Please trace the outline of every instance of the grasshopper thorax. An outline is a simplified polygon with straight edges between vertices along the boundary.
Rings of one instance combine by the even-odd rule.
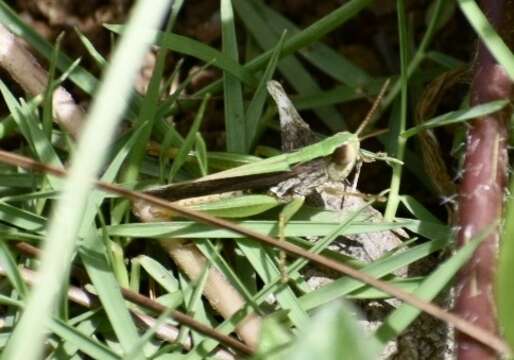
[[[332,155],[332,158],[328,167],[328,175],[331,180],[336,181],[341,181],[348,177],[355,165],[359,159],[360,143],[358,137],[350,138],[349,141],[335,150]]]

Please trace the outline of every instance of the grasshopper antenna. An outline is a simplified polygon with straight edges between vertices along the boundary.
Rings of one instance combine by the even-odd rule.
[[[388,88],[390,83],[390,79],[387,79],[382,86],[378,95],[373,104],[371,108],[368,112],[365,118],[359,126],[355,133],[357,135],[359,135],[367,126],[373,118],[378,108],[381,103],[384,96]]]
[[[388,129],[379,129],[377,130],[372,132],[365,135],[366,136],[359,137],[359,141],[363,141],[363,140],[377,136],[388,132],[390,130]]]

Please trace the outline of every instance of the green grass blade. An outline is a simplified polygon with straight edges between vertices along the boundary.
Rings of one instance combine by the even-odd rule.
[[[405,129],[407,118],[407,106],[408,99],[407,95],[408,87],[408,67],[407,51],[408,47],[407,38],[408,31],[405,4],[405,0],[397,0],[398,29],[400,42],[400,55],[401,77],[400,76],[401,89],[400,110],[397,127],[397,131],[389,135],[394,139],[397,139],[396,149],[395,153],[390,155],[403,162],[405,151],[406,139],[399,136]],[[396,216],[396,212],[400,201],[399,196],[400,187],[403,169],[403,165],[397,164],[393,164],[393,170],[387,204],[384,217],[387,221],[391,221]]]
[[[99,297],[103,308],[112,327],[114,332],[117,337],[124,352],[128,352],[131,348],[134,342],[138,341],[138,337],[137,330],[129,313],[125,302],[121,294],[120,285],[113,273],[112,269],[106,259],[106,249],[100,235],[98,235],[92,230],[84,240],[87,244],[79,249],[80,258]]]
[[[395,271],[429,255],[439,250],[449,243],[447,240],[441,240],[437,241],[431,241],[414,247],[398,254],[393,255],[383,259],[380,259],[362,268],[361,271],[378,278],[388,275]],[[300,302],[305,310],[310,310],[365,287],[366,285],[363,283],[348,277],[343,277],[319,289],[305,295],[300,298]]]
[[[282,32],[274,33],[267,23],[266,19],[262,18],[258,12],[253,7],[248,0],[235,0],[234,5],[241,20],[249,32],[256,40],[260,47],[265,50],[272,49],[279,40]],[[281,73],[293,87],[301,94],[308,95],[321,90],[315,79],[306,70],[299,60],[295,56],[290,56],[280,60],[278,64],[278,68]],[[331,130],[336,131],[343,130],[345,127],[342,117],[335,108],[329,107],[316,109],[315,111],[318,116]]]
[[[470,258],[481,242],[485,238],[484,234],[490,231],[482,232],[478,237],[473,239],[459,250],[430,274],[416,290],[414,295],[426,301],[431,301],[446,287],[453,277],[459,270]],[[377,340],[379,340],[383,346],[390,340],[394,338],[404,330],[422,311],[407,304],[403,304],[390,314],[379,328],[375,332]]]
[[[194,144],[195,152],[195,156],[197,160],[201,175],[202,176],[206,176],[208,173],[209,166],[207,148],[206,144],[201,134],[197,133],[195,137],[195,146]]]
[[[244,108],[242,85],[240,81],[228,72],[224,72],[223,77],[225,125],[227,148],[228,152],[245,153],[247,148],[246,140],[248,137],[246,133],[246,122]],[[231,0],[221,0],[220,8],[222,36],[222,50],[225,55],[239,64],[239,59],[237,39],[235,29],[234,17]]]
[[[187,154],[190,152],[194,145],[196,140],[196,135],[199,129],[204,116],[207,105],[209,101],[210,97],[209,95],[205,96],[192,124],[187,136],[172,164],[168,177],[168,182],[171,183],[178,172],[184,164],[186,160]]]
[[[106,60],[98,50],[97,51],[95,47],[93,44],[79,29],[75,27],[74,29],[82,44],[91,57],[100,68],[101,69],[102,69],[107,65],[107,61]]]
[[[152,258],[141,254],[138,258],[138,261],[141,267],[158,283],[169,293],[173,293],[179,290],[179,285],[178,281],[171,272],[158,262]]]
[[[363,288],[356,290],[345,296],[346,299],[365,300],[371,300],[390,299],[391,295],[388,294],[375,288],[363,287]],[[394,286],[402,289],[405,291],[412,293],[419,287],[424,278],[422,277],[417,277],[413,278],[399,278],[388,281]]]
[[[26,230],[34,232],[43,232],[45,228],[46,222],[46,218],[24,209],[22,209],[6,203],[0,202],[0,220],[12,226]]]
[[[247,152],[254,147],[256,143],[256,139],[257,131],[260,125],[259,121],[261,118],[264,106],[268,95],[266,87],[267,82],[271,80],[275,71],[285,38],[285,33],[283,33],[271,56],[269,63],[264,72],[257,88],[247,109],[246,116],[246,120]]]
[[[73,326],[76,331],[85,336],[89,338],[93,337],[95,332],[98,331],[99,326],[98,326],[101,321],[98,315],[98,311],[88,311],[84,313],[73,319],[70,319],[67,323],[70,327]],[[76,357],[78,351],[80,350],[78,346],[69,341],[64,343],[56,349],[54,359],[63,359],[61,358],[70,359]]]
[[[370,336],[365,334],[364,330],[359,323],[356,315],[356,309],[348,303],[338,302],[328,306],[323,309],[312,319],[312,323],[298,337],[293,345],[286,353],[286,358],[298,360],[305,360],[320,359],[333,360],[340,359],[344,353],[344,358],[355,360],[365,360],[378,358],[379,353],[377,348],[370,340]]]
[[[98,295],[106,314],[112,325],[113,330],[119,339],[129,339],[135,337],[136,329],[128,311],[125,301],[122,296],[115,273],[123,275],[126,271],[123,263],[112,264],[108,261],[110,249],[102,239],[107,236],[104,229],[98,231],[94,225],[95,216],[106,195],[103,191],[94,190],[89,196],[87,205],[82,217],[82,226],[79,232],[79,236],[84,239],[79,254]],[[101,180],[110,182],[114,181],[124,161],[139,138],[143,128],[138,128],[125,143],[118,152],[103,175]]]
[[[1,173],[0,180],[0,187],[17,188],[23,188],[32,189],[38,184],[42,181],[42,177],[37,175],[25,173]],[[8,197],[1,197],[0,199],[7,202],[6,198]]]
[[[250,72],[241,65],[232,59],[216,49],[204,44],[199,41],[183,36],[175,34],[168,34],[160,32],[154,32],[146,30],[143,35],[149,38],[157,34],[155,43],[159,46],[164,47],[168,49],[182,54],[191,56],[217,67],[231,74],[246,84],[251,85],[255,84],[255,80]],[[124,26],[116,25],[106,25],[105,27],[111,31],[118,34],[123,33]]]
[[[24,281],[18,269],[17,264],[9,248],[4,240],[0,238],[0,265],[5,273],[11,284],[21,297],[23,298],[27,295],[28,291]]]
[[[436,33],[436,31],[441,20],[442,12],[443,14],[445,0],[436,0],[431,12],[431,17],[428,24],[427,29],[416,52],[408,65],[405,77],[410,78],[415,72],[424,59],[425,59],[429,44]],[[403,86],[402,83],[404,81],[402,77],[392,85],[389,93],[384,98],[382,103],[384,108],[388,107],[392,103]]]
[[[119,225],[112,225],[107,227],[108,235],[113,236],[151,238],[241,238],[242,235],[234,233],[228,230],[216,228],[207,225],[199,224],[189,221],[174,221],[172,222],[138,223],[131,223]],[[298,237],[307,236],[324,236],[338,227],[339,222],[314,221],[290,221],[285,231],[285,235],[288,237],[294,236]],[[346,235],[358,233],[393,230],[403,227],[413,228],[422,227],[429,224],[421,224],[421,222],[412,220],[413,221],[400,221],[392,223],[380,223],[372,224],[362,223],[352,224],[346,229],[339,234]],[[245,220],[237,223],[240,225],[256,231],[275,236],[277,235],[277,221],[257,220]]]
[[[56,44],[51,58],[50,65],[48,73],[48,82],[46,90],[44,94],[43,111],[43,131],[50,140],[51,137],[52,126],[53,116],[53,92],[55,88],[53,84],[55,76],[56,70],[56,62],[62,39],[64,33],[61,33],[56,40]]]
[[[353,89],[358,88],[368,84],[372,79],[366,72],[349,61],[339,53],[328,46],[320,42],[312,43],[308,48],[302,48],[298,50],[303,57],[326,74]],[[269,26],[273,28],[276,33],[280,33],[287,28],[288,34],[293,35],[300,33],[300,30],[295,24],[261,1],[251,0],[253,5],[268,21]]]
[[[87,335],[82,333],[74,328],[57,319],[55,319],[50,322],[49,326],[50,330],[66,341],[73,344],[84,353],[95,359],[117,360],[122,358],[104,345]]]
[[[237,245],[244,255],[252,265],[258,275],[267,283],[276,278],[280,278],[282,275],[277,265],[271,256],[272,252],[267,250],[262,244],[255,244],[254,242],[246,240],[237,241]],[[288,317],[294,325],[301,328],[309,323],[309,317],[307,314],[301,307],[297,297],[288,285],[276,290],[275,295],[282,309],[288,310]]]
[[[512,269],[514,262],[514,202],[512,196],[510,196],[507,204],[507,208],[505,216],[505,222],[501,239],[501,244],[498,263],[498,271],[496,281],[496,299],[498,308],[500,325],[502,325],[505,337],[511,348],[514,349],[514,324],[512,320],[514,317],[514,288],[512,285]],[[514,181],[511,180],[510,193],[514,190]]]
[[[142,101],[138,116],[134,124],[134,128],[144,127],[137,143],[135,143],[126,165],[126,169],[122,180],[129,183],[134,182],[138,178],[139,172],[145,153],[146,147],[149,141],[155,123],[159,100],[161,95],[160,88],[164,72],[166,57],[169,51],[165,48],[160,48],[156,58],[156,62],[145,94]],[[169,33],[173,27],[175,17],[173,16],[169,19],[164,32]]]
[[[405,195],[400,197],[401,202],[408,211],[417,218],[423,221],[431,222],[436,223],[441,223],[441,221],[413,197],[408,195]]]
[[[50,164],[57,167],[62,168],[62,164],[54,149],[42,129],[38,126],[33,113],[40,97],[37,98],[27,104],[20,104],[15,98],[4,82],[0,80],[0,90],[13,118],[21,132],[29,144],[34,154],[41,162]],[[60,189],[62,180],[50,176],[46,176],[47,180],[54,189]]]
[[[480,38],[483,43],[499,63],[503,65],[503,69],[507,72],[512,81],[514,78],[514,57],[510,49],[496,32],[474,0],[457,0],[459,7],[470,23],[473,28]]]
[[[44,243],[39,273],[40,281],[34,288],[28,300],[26,308],[4,352],[4,356],[11,358],[38,359],[43,349],[44,329],[50,316],[69,265],[80,224],[83,209],[86,203],[89,192],[93,185],[92,180],[100,168],[117,125],[126,107],[133,80],[148,46],[148,39],[143,39],[140,33],[141,29],[157,26],[169,2],[163,0],[148,2],[139,1],[135,6],[125,35],[121,41],[106,74],[105,80],[100,88],[93,104],[75,155],[73,159],[69,177],[65,183],[63,194],[55,209],[49,225],[48,236]],[[133,333],[126,338],[120,339],[127,351],[137,338],[137,334]],[[30,347],[23,346],[29,337],[32,342]]]
[[[408,138],[417,134],[421,131],[433,128],[462,122],[481,117],[495,112],[500,110],[509,104],[509,100],[497,100],[482,104],[463,110],[453,111],[436,117],[427,121],[422,124],[404,131],[401,136],[405,138]]]

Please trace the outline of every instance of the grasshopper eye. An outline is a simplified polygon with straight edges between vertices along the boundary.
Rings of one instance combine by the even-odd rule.
[[[328,174],[331,179],[336,181],[340,181],[345,179],[351,172],[355,165],[359,157],[359,141],[351,141],[343,145],[338,148],[333,152],[331,162],[328,168]]]
[[[332,160],[336,165],[340,166],[344,166],[350,163],[356,158],[357,154],[355,151],[353,144],[348,143],[341,146],[334,151],[332,155]]]

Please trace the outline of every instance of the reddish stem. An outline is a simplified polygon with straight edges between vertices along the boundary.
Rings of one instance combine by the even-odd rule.
[[[481,231],[498,221],[502,214],[503,196],[507,178],[508,155],[507,150],[507,120],[510,114],[510,109],[473,120],[467,139],[467,146],[463,178],[460,187],[459,212],[459,227],[458,245],[462,246]],[[460,272],[457,287],[455,309],[458,314],[491,332],[498,332],[493,290],[499,239],[499,228],[496,228],[483,242],[470,261]],[[505,70],[496,62],[483,43],[479,43],[471,90],[471,104],[475,105],[510,97],[512,88],[511,82]],[[496,354],[489,348],[458,332],[457,339],[457,356],[458,360],[485,359],[496,359]],[[484,12],[493,26],[499,28],[503,20],[504,0],[482,0],[481,4]]]

